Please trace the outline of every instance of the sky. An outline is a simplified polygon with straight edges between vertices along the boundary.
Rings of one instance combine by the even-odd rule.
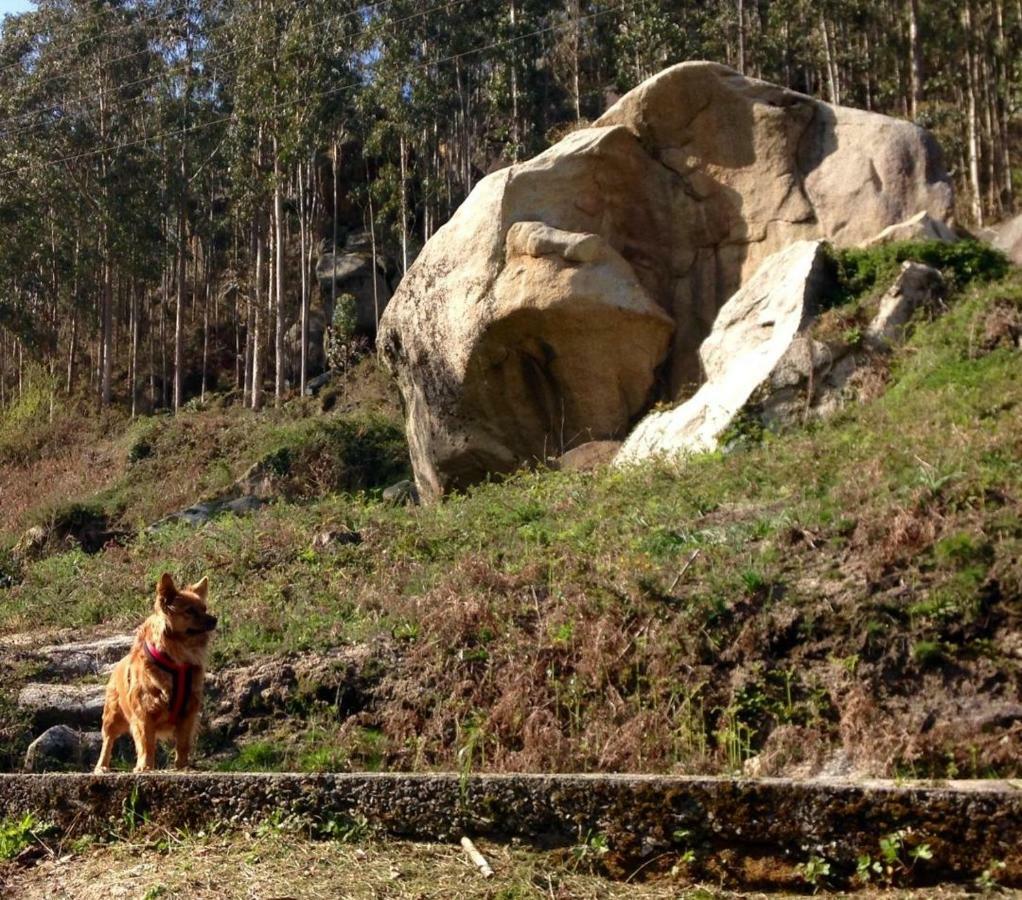
[[[23,12],[31,9],[33,4],[26,0],[0,0],[0,17],[9,13],[14,13]]]

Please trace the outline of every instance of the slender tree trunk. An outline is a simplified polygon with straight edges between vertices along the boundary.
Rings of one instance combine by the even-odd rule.
[[[971,0],[967,0],[962,8],[962,17],[964,34],[966,45],[966,81],[969,177],[971,189],[972,213],[975,224],[980,226],[984,224],[980,175],[980,156],[975,64],[972,48],[972,17]]]
[[[299,396],[305,396],[307,373],[309,282],[309,265],[306,258],[309,230],[307,226],[307,211],[308,197],[311,192],[311,183],[307,192],[301,161],[297,167],[296,181],[299,197],[299,223],[301,288],[299,332]],[[314,152],[309,164],[310,181],[314,158]]]
[[[819,25],[824,50],[829,102],[835,104],[840,102],[838,93],[836,67],[833,56],[831,41],[825,17],[821,11]]]
[[[374,335],[378,330],[380,314],[379,309],[378,286],[378,264],[374,206],[371,190],[368,194],[369,208],[369,220],[371,244],[371,257],[374,310]],[[366,161],[366,177],[368,182],[369,178],[368,161]]]
[[[580,60],[581,48],[581,7],[580,0],[570,0],[570,12],[573,24],[572,31],[572,87],[576,121],[581,121],[581,107],[580,72],[581,64]]]
[[[911,74],[911,94],[910,115],[913,121],[917,121],[919,116],[919,109],[923,94],[922,51],[919,29],[919,18],[920,0],[908,0],[910,54]]]
[[[275,406],[280,407],[283,403],[285,380],[285,328],[284,273],[284,210],[281,181],[282,177],[279,162],[279,146],[276,136],[273,140],[274,162],[274,209],[275,289],[274,293],[275,307]]]
[[[406,142],[403,134],[399,140],[400,168],[400,209],[401,221],[400,225],[402,252],[402,274],[406,273],[408,268],[408,231],[407,227],[408,217],[407,184]]]
[[[332,233],[331,256],[331,301],[330,312],[327,318],[326,326],[329,327],[332,323],[332,318],[336,310],[337,294],[337,281],[336,274],[337,270],[338,238],[338,191],[339,157],[339,141],[335,135],[332,150]],[[371,197],[372,183],[367,180],[367,189]]]
[[[186,220],[184,188],[182,188],[181,205],[178,218],[178,242],[176,298],[175,320],[173,342],[173,409],[176,414],[182,405],[182,367],[183,317],[186,300],[187,265]],[[184,152],[182,149],[181,164],[182,184],[186,182],[186,169]]]
[[[132,284],[129,296],[129,342],[128,365],[128,392],[131,418],[135,419],[136,396],[135,385],[136,379],[135,366],[136,362],[135,357],[136,306],[135,293],[135,285]]]
[[[521,142],[519,126],[519,101],[517,47],[516,43],[512,42],[510,54],[511,58],[510,66],[511,74],[510,78],[512,107],[512,162],[518,162]],[[516,0],[510,0],[509,18],[513,39],[517,32],[517,17]],[[434,119],[434,132],[436,123]]]
[[[739,72],[745,75],[746,67],[746,28],[745,19],[744,0],[737,0],[737,26],[738,46],[737,67]]]
[[[261,227],[257,225],[255,276],[255,291],[253,333],[251,396],[251,409],[258,411],[262,408],[263,355],[263,294],[262,290],[263,276],[264,239]]]

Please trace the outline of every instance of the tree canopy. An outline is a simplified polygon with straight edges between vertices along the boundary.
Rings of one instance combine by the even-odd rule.
[[[485,173],[542,150],[576,123],[596,118],[614,97],[672,63],[704,57],[830,101],[914,119],[938,135],[958,190],[960,222],[974,227],[1012,212],[1022,181],[1022,0],[850,0],[713,0],[697,3],[680,0],[330,0],[37,0],[34,11],[5,18],[0,42],[0,407],[16,401],[28,368],[55,392],[90,396],[137,410],[174,407],[213,388],[237,390],[241,401],[258,407],[265,388],[278,400],[307,376],[308,319],[316,258],[356,232],[370,235],[375,268],[392,260],[395,279]]]

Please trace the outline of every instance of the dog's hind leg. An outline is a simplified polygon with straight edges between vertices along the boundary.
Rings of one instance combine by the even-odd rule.
[[[99,759],[94,770],[96,774],[108,773],[113,750],[116,740],[129,731],[127,721],[121,712],[116,696],[112,696],[108,693],[104,709],[102,721],[102,732],[103,738],[102,747]]]

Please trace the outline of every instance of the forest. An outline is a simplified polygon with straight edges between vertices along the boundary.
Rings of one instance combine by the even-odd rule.
[[[310,319],[322,292],[316,262],[354,240],[393,285],[482,176],[541,151],[579,124],[593,120],[623,92],[671,64],[700,57],[835,103],[912,119],[937,135],[957,191],[959,225],[976,230],[1011,213],[1022,184],[1022,0],[821,0],[555,0],[386,0],[372,4],[347,0],[38,0],[35,11],[5,18],[0,39],[0,408],[58,402],[61,396],[134,414],[178,407],[211,391],[231,392],[244,405],[280,404],[323,366],[310,350]]]

